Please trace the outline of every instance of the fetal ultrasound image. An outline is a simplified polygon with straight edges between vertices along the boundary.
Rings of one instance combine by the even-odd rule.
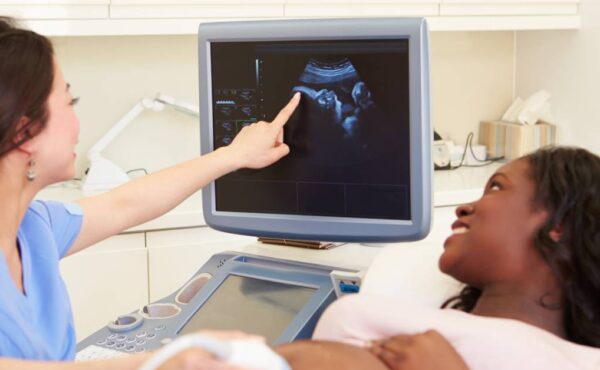
[[[311,59],[299,79],[300,85],[294,87],[293,92],[301,92],[309,99],[308,112],[309,119],[322,121],[325,125],[332,125],[341,128],[344,132],[344,136],[348,138],[356,136],[357,127],[360,123],[362,113],[372,109],[374,104],[371,94],[366,85],[360,78],[352,63],[347,58],[337,62],[322,62],[315,59]]]

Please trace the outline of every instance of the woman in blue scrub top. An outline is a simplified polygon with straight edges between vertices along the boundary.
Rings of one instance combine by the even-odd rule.
[[[72,313],[66,289],[59,272],[59,259],[78,252],[110,236],[163,214],[216,178],[241,168],[259,168],[270,165],[287,154],[290,149],[283,142],[283,126],[298,104],[300,96],[295,96],[271,123],[260,122],[243,129],[229,146],[149,176],[137,179],[111,191],[68,204],[34,199],[38,191],[51,184],[71,179],[74,175],[75,147],[78,142],[79,122],[73,110],[77,99],[72,97],[48,39],[33,32],[17,28],[10,19],[0,17],[0,369],[135,369],[147,358],[148,354],[106,361],[83,363],[66,362],[74,359],[76,345]],[[215,365],[209,356],[197,351],[182,354],[182,370],[193,363],[195,368],[224,369],[224,364]]]

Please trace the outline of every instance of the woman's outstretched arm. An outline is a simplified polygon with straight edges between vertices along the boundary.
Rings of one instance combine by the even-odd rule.
[[[298,92],[271,123],[259,122],[243,128],[229,146],[222,147],[208,154],[132,181],[108,192],[79,200],[84,215],[82,229],[68,254],[72,254],[101,240],[127,229],[155,218],[169,211],[188,197],[209,183],[226,174],[241,168],[261,168],[270,165],[289,153],[289,148],[283,141],[283,127],[299,104],[300,96]]]

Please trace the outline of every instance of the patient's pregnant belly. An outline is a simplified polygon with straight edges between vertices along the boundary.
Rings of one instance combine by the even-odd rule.
[[[515,320],[481,317],[455,310],[425,307],[389,298],[357,294],[337,301],[324,313],[313,335],[313,339],[342,341],[351,344],[363,346],[370,341],[400,334],[415,334],[430,330],[437,330],[449,340],[472,370],[513,370],[517,369],[538,370],[591,370],[600,368],[600,349],[583,346],[569,342],[541,329]]]

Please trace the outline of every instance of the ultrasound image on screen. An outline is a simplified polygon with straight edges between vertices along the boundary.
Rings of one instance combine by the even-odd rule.
[[[228,43],[212,43],[211,48],[215,148],[229,144],[243,126],[258,120],[272,120],[296,91],[302,94],[300,106],[285,127],[284,140],[290,147],[291,153],[279,162],[265,169],[237,171],[217,181],[215,185],[217,211],[250,212],[406,220],[410,218],[409,118],[408,57],[408,40],[346,40],[339,41]]]

